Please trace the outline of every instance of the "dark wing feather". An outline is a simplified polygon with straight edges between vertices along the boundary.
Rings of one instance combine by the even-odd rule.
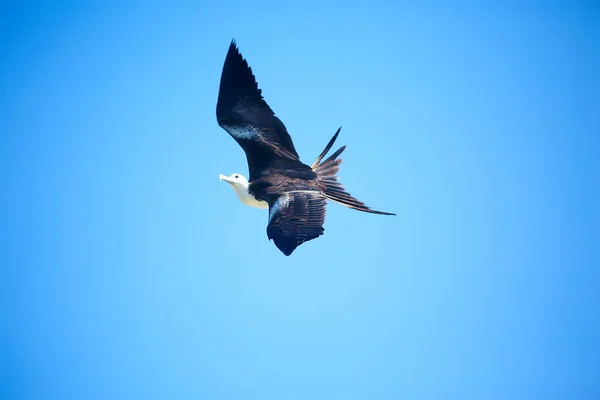
[[[235,41],[232,40],[224,64],[220,84],[216,114],[219,125],[227,131],[241,146],[247,155],[251,178],[259,174],[259,170],[269,167],[280,167],[288,165],[295,165],[300,160],[290,136],[281,120],[276,116],[264,99],[250,67],[237,48]]]
[[[326,198],[321,191],[300,190],[296,191],[285,192],[273,199],[269,204],[269,223],[267,229],[267,235],[269,239],[274,241],[275,245],[287,256],[291,255],[296,248],[303,243],[321,236],[325,232],[323,227],[326,211]]]

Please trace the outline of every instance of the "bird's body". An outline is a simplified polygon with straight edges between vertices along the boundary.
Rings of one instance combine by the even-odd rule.
[[[301,162],[285,126],[274,114],[263,98],[251,69],[232,40],[223,68],[217,106],[217,121],[240,145],[246,153],[250,174],[249,181],[242,174],[233,174],[228,177],[220,174],[220,179],[229,183],[244,204],[258,208],[269,208],[269,220],[267,228],[267,235],[285,255],[289,255],[301,244],[322,235],[326,209],[326,203],[328,199],[360,211],[388,215],[394,214],[373,210],[347,193],[336,175],[342,160],[338,157],[344,151],[345,145],[323,161],[339,134],[339,129],[313,164],[309,166]]]

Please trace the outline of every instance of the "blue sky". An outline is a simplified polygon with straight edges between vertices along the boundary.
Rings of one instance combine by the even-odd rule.
[[[588,1],[467,6],[460,3],[346,2],[231,2],[193,7],[29,3],[2,4],[0,14],[0,171],[2,178],[1,265],[2,312],[0,339],[2,399],[234,399],[374,399],[465,399],[598,398],[600,394],[600,269],[600,151],[600,9]],[[350,192],[372,207],[398,213],[396,217],[371,216],[330,203],[323,237],[300,246],[291,257],[284,257],[266,237],[266,211],[245,207],[217,175],[248,171],[243,151],[216,123],[215,108],[222,63],[233,36],[253,68],[267,101],[286,125],[304,162],[311,163],[341,124],[339,143],[348,145],[340,175]]]

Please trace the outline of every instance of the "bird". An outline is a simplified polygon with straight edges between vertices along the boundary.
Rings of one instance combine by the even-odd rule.
[[[249,179],[240,173],[234,173],[228,176],[220,174],[219,179],[228,183],[243,203],[252,207],[268,210],[267,236],[285,256],[290,256],[299,245],[323,235],[327,199],[355,210],[382,215],[397,215],[393,213],[374,210],[348,193],[337,176],[342,161],[339,157],[347,146],[341,147],[324,160],[340,133],[340,126],[314,163],[310,166],[301,162],[290,135],[282,121],[278,118],[265,100],[247,60],[243,57],[234,38],[231,42],[223,65],[216,108],[217,124],[230,134],[245,152],[249,171]]]

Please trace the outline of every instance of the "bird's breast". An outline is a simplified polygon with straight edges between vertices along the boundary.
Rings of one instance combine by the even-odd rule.
[[[262,209],[266,209],[270,207],[269,206],[267,202],[261,200],[257,200],[254,196],[250,195],[249,195],[242,198],[242,202],[247,205],[253,207]]]

